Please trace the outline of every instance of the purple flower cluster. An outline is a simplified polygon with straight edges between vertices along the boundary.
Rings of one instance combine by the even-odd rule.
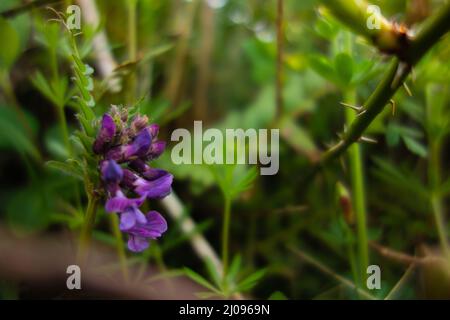
[[[155,124],[148,125],[148,117],[138,115],[133,117],[129,124],[127,112],[119,112],[117,108],[113,107],[110,113],[104,114],[98,134],[93,146],[93,152],[102,157],[99,167],[108,199],[104,209],[109,213],[117,213],[120,218],[120,230],[128,234],[128,247],[131,251],[138,252],[145,250],[149,245],[149,240],[159,238],[167,229],[167,224],[164,218],[156,211],[150,211],[145,215],[139,208],[146,199],[160,199],[170,194],[173,176],[164,170],[152,168],[146,163],[160,156],[165,148],[165,143],[157,140],[159,126]]]

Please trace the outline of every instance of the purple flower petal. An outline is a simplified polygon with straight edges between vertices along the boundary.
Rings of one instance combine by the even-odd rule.
[[[137,224],[141,225],[145,225],[147,222],[146,216],[136,207],[134,206],[135,207],[130,207],[125,210],[120,216],[120,228],[123,232],[132,228]]]
[[[128,247],[130,251],[137,252],[141,252],[145,250],[149,247],[149,243],[148,239],[143,237],[132,235],[130,235],[129,238],[128,243]]]
[[[149,132],[150,131],[143,129],[145,130],[141,130],[132,143],[126,147],[125,152],[125,158],[129,158],[135,156],[139,157],[144,156],[147,154],[152,144],[152,137]]]
[[[129,210],[127,210],[121,214],[120,215],[120,230],[125,231],[130,229],[135,226],[136,222],[136,216],[133,211]]]
[[[149,132],[153,140],[154,139],[157,137],[157,136],[159,132],[160,126],[156,124],[153,124],[149,126],[148,125],[147,129]]]
[[[164,176],[170,174],[166,171],[161,169],[153,168],[147,166],[147,168],[142,174],[146,179],[150,181],[158,179]]]
[[[166,220],[163,218],[161,214],[156,211],[149,211],[146,216],[147,221],[146,226],[153,233],[152,238],[156,238],[161,236],[164,232],[166,232],[168,228]]]
[[[171,193],[171,186],[173,181],[173,177],[170,173],[166,172],[161,176],[154,180],[149,181],[141,178],[137,179],[134,184],[136,187],[135,192],[142,196],[152,199],[159,199],[164,197]]]
[[[122,191],[118,190],[115,196],[111,198],[106,202],[105,209],[108,212],[124,212],[127,208],[132,207],[139,207],[144,202],[145,198],[146,197],[143,197],[135,199],[130,199],[125,196]]]
[[[108,144],[112,141],[115,135],[116,131],[116,127],[113,118],[108,114],[104,114],[102,119],[101,126],[100,130],[94,143],[93,148],[94,153],[99,154],[103,153]]]
[[[148,155],[150,159],[155,159],[159,157],[164,151],[166,147],[166,143],[163,141],[155,141],[151,146],[150,150],[148,154]]]
[[[131,161],[129,164],[130,167],[136,171],[140,173],[143,172],[149,168],[149,166],[141,159],[138,159]]]
[[[137,224],[132,228],[126,231],[130,234],[146,238],[155,239],[161,237],[162,234],[167,231],[167,223],[165,219],[156,211],[151,211],[147,213],[146,218],[147,222],[144,224]]]
[[[142,116],[140,115],[138,115],[134,117],[131,124],[131,128],[135,131],[133,132],[138,132],[146,127],[148,123],[148,118],[146,115]]]
[[[113,160],[108,160],[103,162],[102,161],[101,168],[102,178],[106,183],[111,184],[119,184],[123,177],[123,171],[121,167]]]

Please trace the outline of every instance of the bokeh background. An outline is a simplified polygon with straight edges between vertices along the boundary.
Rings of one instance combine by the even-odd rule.
[[[349,299],[368,298],[356,291],[355,261],[358,247],[351,201],[354,193],[346,156],[312,174],[314,165],[321,153],[338,140],[346,122],[346,109],[339,104],[353,96],[355,105],[362,104],[380,81],[390,59],[327,13],[317,0],[285,0],[281,23],[282,57],[277,52],[277,0],[129,0],[77,0],[82,12],[82,34],[77,37],[81,55],[94,69],[96,107],[94,111],[98,117],[113,105],[138,105],[140,112],[161,125],[161,139],[168,141],[168,150],[154,164],[171,172],[175,177],[173,188],[175,197],[165,203],[153,202],[149,204],[168,218],[169,231],[142,254],[126,253],[132,281],[147,283],[151,291],[153,277],[184,280],[174,285],[187,286],[186,274],[201,284],[202,279],[214,284],[214,266],[192,244],[199,241],[220,255],[224,193],[235,192],[231,207],[230,248],[236,282],[247,280],[236,294],[241,297],[292,299]],[[40,268],[15,258],[35,252],[33,244],[40,244],[41,256],[52,260],[52,244],[61,243],[73,249],[82,223],[86,201],[81,182],[45,164],[51,160],[66,161],[69,157],[70,136],[79,125],[75,117],[72,75],[67,39],[60,24],[49,21],[56,14],[44,6],[0,19],[0,150],[0,227],[4,239],[0,244],[0,297],[8,299],[61,297],[62,288],[47,290],[48,281],[31,269]],[[407,83],[411,96],[402,88],[395,96],[395,115],[389,105],[366,132],[377,144],[361,144],[362,161],[371,264],[379,265],[382,272],[381,289],[368,291],[369,298],[450,298],[450,272],[442,257],[435,220],[436,212],[448,217],[448,196],[450,192],[448,140],[449,124],[449,40],[447,36],[417,65]],[[174,165],[170,158],[170,133],[177,128],[192,128],[194,120],[202,120],[205,127],[224,128],[280,128],[280,170],[276,176],[255,176],[249,166],[213,169],[200,165]],[[414,29],[446,2],[435,0],[374,1],[390,19],[404,23]],[[93,237],[100,250],[112,251],[116,243],[106,214],[100,208]],[[24,5],[30,1],[1,0],[0,12]],[[61,12],[73,1],[60,1],[47,5]],[[225,182],[217,172],[231,175],[236,179]],[[186,219],[196,224],[186,233]],[[105,265],[116,269],[115,257]],[[449,225],[444,219],[442,227],[448,233]],[[44,237],[48,246],[39,243]]]

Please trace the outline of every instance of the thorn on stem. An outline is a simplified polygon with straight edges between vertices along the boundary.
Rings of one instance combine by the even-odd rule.
[[[362,110],[361,112],[357,114],[357,118],[358,117],[366,113],[368,111],[366,110]]]
[[[412,97],[412,93],[407,84],[405,83],[407,82],[403,82],[403,86],[405,90],[410,97]]]
[[[358,141],[363,142],[374,144],[377,144],[378,142],[378,141],[372,138],[361,136]]]
[[[389,103],[391,104],[392,110],[392,116],[395,116],[396,107],[396,103],[395,100],[391,99],[390,99]]]
[[[341,105],[345,107],[347,107],[357,112],[360,112],[363,108],[362,106],[358,107],[353,105],[342,102],[340,102]]]

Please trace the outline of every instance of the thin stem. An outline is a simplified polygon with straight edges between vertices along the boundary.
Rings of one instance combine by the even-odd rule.
[[[128,8],[127,6],[128,14],[128,59],[133,62],[137,60],[137,11],[137,0],[127,0]],[[132,104],[135,100],[136,90],[136,71],[132,70],[128,77],[128,81],[127,100],[128,104]]]
[[[277,0],[277,16],[276,20],[277,40],[277,49],[276,72],[276,116],[278,119],[281,115],[283,110],[283,69],[282,71],[283,65],[283,54],[284,44],[283,39],[284,41],[283,33],[284,29],[283,22],[284,0]]]
[[[84,264],[88,256],[88,250],[91,240],[92,232],[95,224],[96,214],[97,209],[99,200],[97,196],[91,194],[88,198],[88,205],[85,216],[83,225],[81,231],[79,244],[78,259],[80,264]]]
[[[408,280],[412,274],[416,266],[414,263],[411,263],[404,274],[392,289],[386,296],[383,300],[391,300],[395,298]]]
[[[365,189],[363,175],[363,166],[360,145],[353,145],[348,149],[351,181],[352,199],[356,219],[357,231],[357,245],[358,249],[359,271],[358,283],[362,286],[366,270],[369,263],[367,227],[366,216]],[[344,96],[347,103],[354,104],[356,103],[356,95],[355,90],[349,89]],[[346,108],[346,115],[347,123],[349,124],[353,122],[355,118],[355,114],[353,110]]]
[[[441,172],[441,165],[440,161],[441,151],[441,139],[436,138],[429,142],[429,157],[428,172],[430,188],[432,192],[430,201],[437,230],[440,243],[441,249],[445,257],[450,261],[450,249],[448,243],[447,234],[445,224],[443,204],[442,196],[440,194],[437,189],[439,188],[441,181],[440,182]]]
[[[222,253],[223,275],[223,279],[224,285],[226,282],[226,278],[228,270],[229,252],[229,231],[230,227],[231,205],[231,199],[225,195],[224,200],[223,225],[222,232]]]
[[[431,201],[433,211],[433,215],[435,220],[436,225],[439,239],[442,252],[449,262],[450,264],[450,250],[447,237],[446,230],[444,215],[442,200],[439,196],[433,194]]]
[[[125,281],[128,282],[129,278],[126,253],[125,251],[122,233],[119,228],[119,220],[117,216],[118,215],[112,214],[108,216],[110,217],[110,223],[113,234],[116,240],[116,248],[123,276]]]

